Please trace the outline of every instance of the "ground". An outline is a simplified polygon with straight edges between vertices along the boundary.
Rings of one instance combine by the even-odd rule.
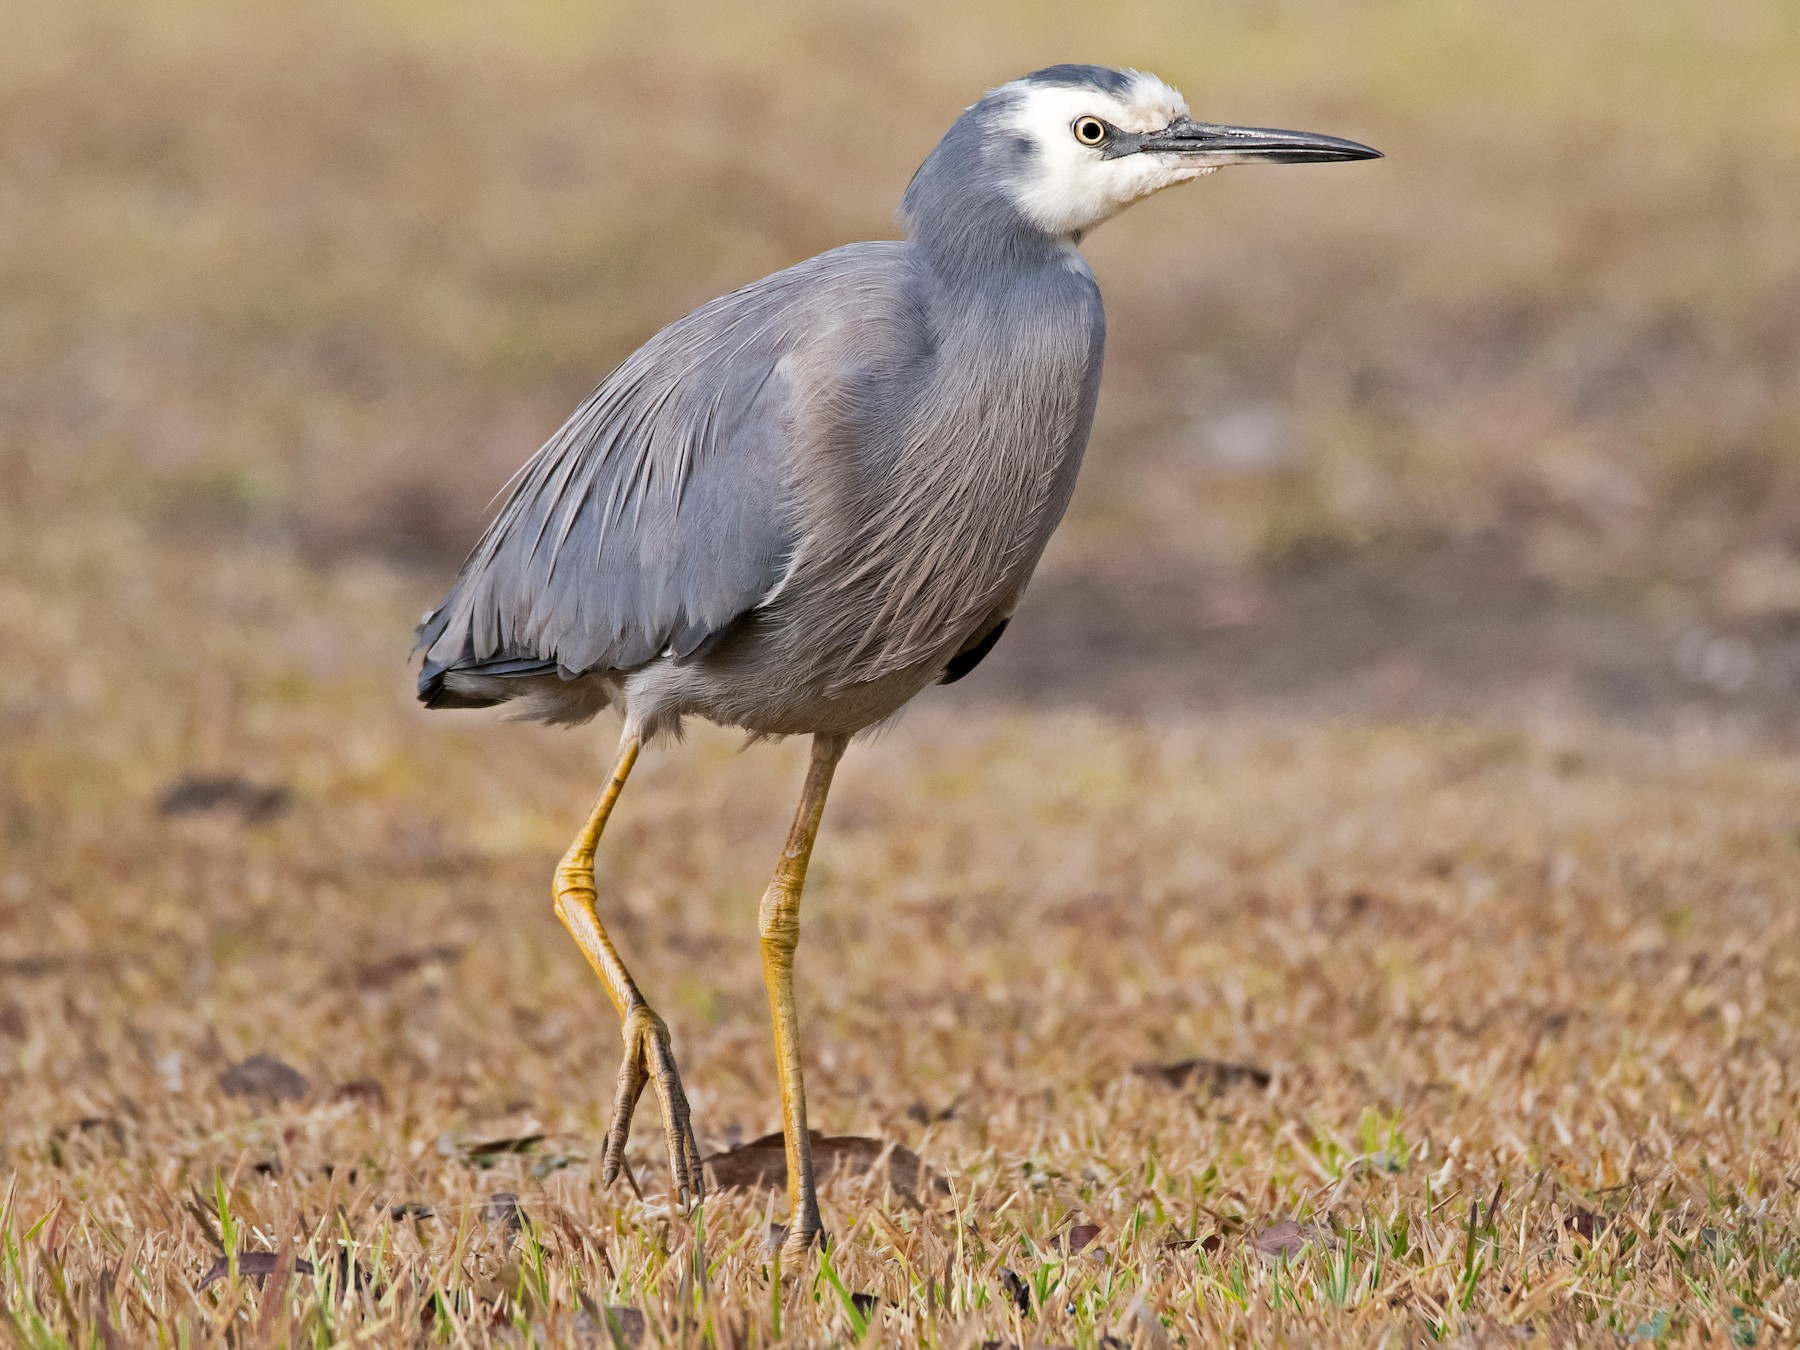
[[[1791,1344],[1800,1332],[1800,471],[1799,26],[1781,4],[1214,6],[1202,40],[1171,42],[1165,4],[685,7],[525,5],[501,28],[486,6],[81,1],[18,15],[0,78],[0,1228],[0,1333],[21,1345],[642,1345]],[[798,981],[811,1114],[847,1167],[824,1191],[829,1253],[777,1272],[768,1236],[786,1205],[745,1149],[780,1123],[754,919],[798,790],[805,749],[698,729],[641,764],[599,852],[601,909],[672,1032],[719,1187],[698,1214],[671,1213],[653,1103],[637,1121],[629,1180],[602,1189],[596,1164],[619,1050],[616,1018],[550,908],[549,876],[610,763],[614,726],[560,733],[416,707],[405,650],[507,474],[612,363],[688,304],[846,238],[880,235],[906,175],[948,117],[992,81],[1085,55],[1156,68],[1203,114],[1356,136],[1390,152],[1381,164],[1221,176],[1100,230],[1089,249],[1110,306],[1108,386],[1079,496],[1016,623],[989,662],[847,756],[805,895]]]
[[[1156,717],[1005,711],[945,689],[845,761],[807,894],[799,976],[814,1127],[907,1145],[944,1179],[948,1193],[828,1188],[832,1275],[876,1304],[867,1332],[882,1343],[1373,1342],[1422,1334],[1498,1343],[1512,1336],[1784,1342],[1800,1322],[1800,1088],[1798,767],[1751,736],[1701,721],[1649,734],[1587,720],[1328,721],[1249,712]],[[382,569],[317,572],[249,551],[153,550],[127,532],[85,547],[39,536],[24,559],[35,584],[0,591],[10,648],[0,1043],[5,1049],[5,1294],[15,1339],[37,1345],[91,1336],[103,1306],[122,1343],[227,1337],[580,1341],[585,1304],[641,1309],[658,1339],[732,1344],[851,1340],[860,1323],[816,1267],[771,1292],[769,1192],[724,1192],[694,1218],[671,1214],[651,1108],[629,1152],[638,1186],[601,1189],[595,1161],[618,1050],[615,1017],[549,908],[548,873],[599,780],[608,734],[559,734],[413,708],[397,652],[417,595]],[[706,733],[646,759],[601,850],[602,905],[675,1035],[707,1153],[779,1128],[753,914],[798,784],[802,750]],[[272,1295],[245,1275],[203,1286],[222,1221],[245,1253],[290,1250],[313,1266]],[[266,1072],[233,1097],[220,1075],[262,1053],[306,1080]],[[159,615],[221,615],[202,651]],[[368,1282],[349,1296],[328,1277],[345,1250]],[[1100,1232],[1077,1256],[1055,1244],[1080,1223]],[[516,1196],[521,1228],[494,1217],[500,1194]],[[1035,1291],[1015,1306],[1002,1266]],[[1196,1056],[1232,1069],[1168,1070]]]

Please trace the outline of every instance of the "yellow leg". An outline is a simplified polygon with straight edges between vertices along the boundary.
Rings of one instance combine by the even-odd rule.
[[[624,1050],[617,1083],[613,1114],[603,1154],[603,1184],[610,1185],[619,1172],[634,1110],[646,1085],[655,1082],[677,1202],[684,1205],[699,1201],[705,1192],[702,1166],[692,1130],[689,1108],[676,1067],[668,1028],[642,995],[597,916],[594,859],[598,840],[642,747],[636,738],[626,740],[612,774],[583,829],[560,863],[555,877],[555,910],[601,981],[622,1020]]]
[[[759,914],[762,960],[772,1019],[782,1102],[790,1209],[783,1259],[798,1259],[816,1241],[822,1231],[808,1134],[796,1011],[792,979],[793,958],[798,943],[800,902],[807,868],[834,770],[848,742],[848,737],[816,735],[802,799],[776,872],[763,898]]]

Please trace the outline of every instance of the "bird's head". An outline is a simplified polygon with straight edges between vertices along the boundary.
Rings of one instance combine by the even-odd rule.
[[[1142,72],[1089,65],[1060,65],[1041,70],[995,89],[963,113],[923,165],[903,201],[901,216],[912,230],[927,224],[926,214],[1005,203],[1030,227],[1054,238],[1076,239],[1138,200],[1232,164],[1297,163],[1380,158],[1379,152],[1358,143],[1319,134],[1194,122],[1183,97],[1160,79]]]

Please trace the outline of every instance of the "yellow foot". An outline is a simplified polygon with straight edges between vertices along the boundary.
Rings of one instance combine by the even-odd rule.
[[[790,1218],[781,1245],[781,1257],[783,1268],[798,1269],[800,1263],[815,1249],[823,1245],[825,1238],[822,1223],[815,1210],[810,1216],[803,1216],[798,1219]]]
[[[622,1031],[624,1053],[619,1072],[613,1115],[603,1154],[603,1184],[609,1185],[618,1177],[635,1107],[647,1083],[655,1082],[676,1201],[685,1208],[704,1198],[703,1169],[691,1125],[689,1108],[675,1063],[669,1031],[660,1016],[641,1002],[626,1013]]]

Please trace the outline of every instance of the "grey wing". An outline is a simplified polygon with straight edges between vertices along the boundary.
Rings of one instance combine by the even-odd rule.
[[[893,266],[892,246],[866,245],[827,254],[714,301],[662,331],[611,375],[523,469],[515,489],[464,566],[448,597],[420,626],[420,699],[433,707],[464,703],[444,686],[448,672],[503,676],[629,670],[666,653],[682,660],[704,650],[775,588],[790,559],[797,535],[786,474],[790,413],[807,391],[797,388],[784,358],[806,339],[821,306],[870,270]]]

